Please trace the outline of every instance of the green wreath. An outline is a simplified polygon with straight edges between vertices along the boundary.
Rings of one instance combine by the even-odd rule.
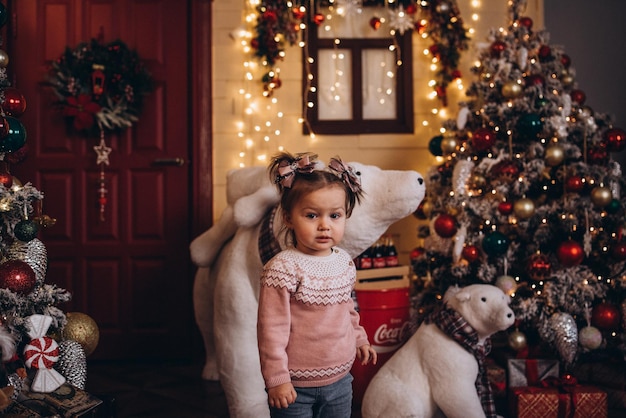
[[[49,74],[49,84],[58,98],[55,104],[61,108],[63,115],[70,120],[74,129],[89,134],[97,134],[104,131],[114,131],[131,127],[138,119],[142,106],[144,97],[152,90],[152,78],[140,60],[137,53],[131,50],[120,40],[105,44],[93,38],[91,41],[78,44],[74,49],[68,47],[58,59],[52,62]]]

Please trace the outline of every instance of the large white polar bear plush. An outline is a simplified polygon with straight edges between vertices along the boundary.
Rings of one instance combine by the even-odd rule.
[[[482,418],[486,416],[477,392],[476,382],[479,374],[479,368],[477,358],[435,324],[426,322],[420,325],[416,332],[378,371],[366,389],[362,405],[362,418],[379,418],[400,417],[423,418],[439,417],[456,418]],[[463,325],[469,324],[477,334],[477,345],[485,345],[492,334],[510,327],[514,321],[514,315],[509,306],[510,298],[497,287],[486,284],[475,284],[463,288],[453,287],[449,289],[444,297],[444,303],[459,314],[467,322]]]
[[[215,225],[195,239],[190,246],[192,260],[199,267],[194,284],[194,306],[196,321],[203,336],[207,359],[202,376],[208,380],[220,380],[226,395],[231,418],[269,418],[269,409],[259,361],[256,331],[259,286],[262,267],[259,244],[262,227],[268,223],[266,217],[279,200],[278,192],[269,179],[267,171],[263,166],[233,170],[227,174],[227,207]],[[417,209],[424,196],[425,186],[422,176],[414,171],[382,170],[378,167],[356,163],[349,163],[360,176],[365,194],[361,204],[357,205],[347,223],[342,245],[354,258],[375,242],[391,224],[410,215]],[[272,218],[274,236],[283,224],[280,212],[276,210]]]

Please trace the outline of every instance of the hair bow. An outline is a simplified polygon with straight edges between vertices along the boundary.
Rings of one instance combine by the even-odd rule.
[[[331,158],[329,164],[329,168],[333,170],[343,181],[350,189],[353,193],[360,194],[362,191],[360,178],[359,177],[351,166],[344,163],[338,158]]]
[[[315,168],[316,164],[309,155],[305,155],[292,160],[284,160],[280,162],[277,168],[277,175],[274,183],[279,183],[286,188],[291,188],[296,173],[311,173]]]

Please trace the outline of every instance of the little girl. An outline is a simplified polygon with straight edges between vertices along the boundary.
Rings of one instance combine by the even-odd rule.
[[[337,246],[343,238],[346,220],[362,196],[360,180],[354,171],[337,158],[331,160],[328,171],[315,169],[315,155],[282,153],[274,158],[269,168],[271,178],[277,184],[282,196],[280,202],[288,239],[287,248],[268,261],[262,272],[258,317],[258,341],[262,372],[265,382],[272,417],[310,417],[351,418],[352,378],[349,372],[356,356],[364,364],[376,364],[377,354],[369,344],[366,333],[359,320],[351,294],[356,278],[356,269],[349,254]]]

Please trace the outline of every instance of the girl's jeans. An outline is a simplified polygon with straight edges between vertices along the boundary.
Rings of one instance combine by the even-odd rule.
[[[295,402],[288,407],[279,409],[270,407],[271,417],[276,418],[296,417],[299,418],[350,418],[352,411],[352,385],[353,377],[349,374],[340,380],[330,385],[319,387],[295,387],[297,395]]]

